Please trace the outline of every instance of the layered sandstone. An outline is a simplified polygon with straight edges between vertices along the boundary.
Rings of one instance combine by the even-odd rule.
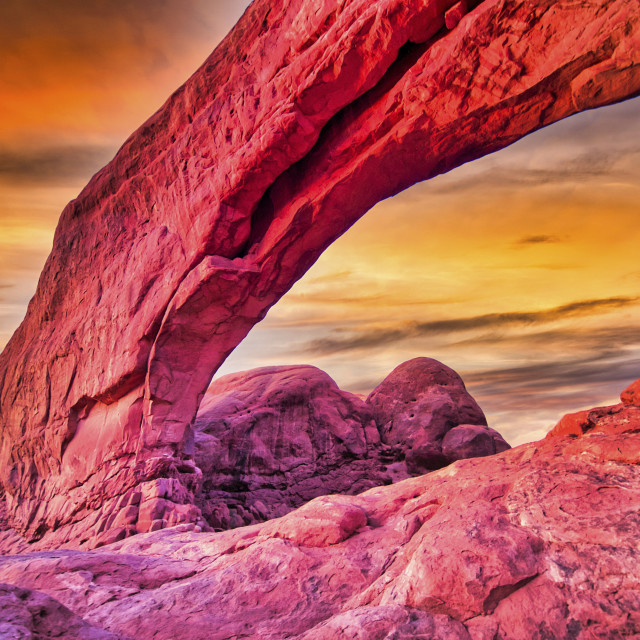
[[[136,640],[161,639],[224,640],[231,638],[328,640],[360,638],[370,640],[428,638],[447,640],[517,640],[623,638],[640,637],[640,550],[638,546],[640,490],[640,406],[621,404],[566,418],[543,440],[488,457],[459,461],[441,470],[352,496],[322,496],[283,517],[266,523],[218,533],[196,533],[190,524],[136,536],[93,552],[65,551],[0,557],[0,581],[36,590],[56,599],[92,625]],[[0,608],[0,621],[8,614]]]
[[[640,90],[639,3],[619,0],[592,3],[567,0],[490,0],[456,3],[452,0],[323,0],[255,0],[232,32],[184,86],[128,140],[116,156],[62,212],[52,251],[25,319],[0,357],[1,478],[11,524],[30,540],[48,537],[50,544],[100,544],[131,533],[147,531],[157,522],[206,525],[194,503],[202,475],[194,462],[193,418],[213,372],[250,329],[331,243],[376,202],[412,184],[507,145],[534,130],[573,113],[629,97]]]

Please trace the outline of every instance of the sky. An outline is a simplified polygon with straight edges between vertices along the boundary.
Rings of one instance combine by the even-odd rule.
[[[227,360],[218,375],[265,365],[311,363],[328,372],[344,390],[367,394],[399,363],[417,356],[435,357],[459,372],[490,421],[512,445],[541,438],[565,412],[616,402],[621,389],[640,376],[640,267],[637,257],[640,244],[640,103],[638,99],[575,116],[538,132],[501,151],[414,187],[372,209],[328,250]],[[114,3],[107,0],[2,0],[0,14],[0,349],[20,323],[51,245],[58,214],[133,131],[200,65],[249,4],[239,0],[139,0]]]

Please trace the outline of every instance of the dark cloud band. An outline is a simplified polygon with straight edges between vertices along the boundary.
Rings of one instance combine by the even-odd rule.
[[[55,184],[67,184],[85,181],[111,159],[116,149],[110,146],[61,146],[59,147],[21,151],[9,149],[0,149],[0,181],[9,184],[24,183]]]
[[[587,316],[637,304],[638,297],[612,297],[603,299],[579,301],[541,311],[527,312],[513,312],[485,314],[471,317],[419,323],[406,323],[398,327],[363,331],[344,337],[330,337],[317,339],[309,342],[303,347],[302,352],[315,355],[328,355],[339,352],[383,346],[424,335],[444,334],[483,329],[497,329],[510,326],[542,324],[577,316]]]

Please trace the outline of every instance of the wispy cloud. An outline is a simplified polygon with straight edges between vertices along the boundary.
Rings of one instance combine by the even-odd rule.
[[[630,146],[624,149],[610,150],[604,149],[591,149],[585,153],[580,153],[574,157],[555,162],[551,167],[540,168],[527,165],[524,160],[514,159],[517,164],[509,166],[495,166],[469,175],[459,172],[451,176],[445,176],[433,181],[428,188],[431,193],[454,194],[467,190],[473,191],[489,188],[511,189],[518,188],[528,188],[545,185],[583,182],[597,178],[607,177],[613,173],[616,166],[640,155],[640,147]],[[622,175],[620,170],[614,171],[619,179]],[[553,158],[546,158],[547,163],[553,162]]]
[[[86,180],[109,160],[113,156],[115,149],[109,146],[73,145],[27,150],[0,149],[0,181],[10,184],[22,183],[55,184],[66,184],[80,180]]]
[[[517,245],[533,245],[546,244],[557,243],[562,240],[557,236],[549,235],[530,235],[521,238],[514,243]]]
[[[553,322],[577,316],[586,316],[605,312],[638,303],[638,297],[612,297],[601,299],[579,301],[540,311],[495,313],[459,318],[427,322],[416,322],[404,323],[397,327],[378,328],[356,332],[344,337],[331,337],[319,338],[304,345],[301,352],[314,355],[328,355],[334,353],[376,347],[399,342],[403,340],[429,334],[442,334],[484,329],[496,329],[518,325],[532,325]]]

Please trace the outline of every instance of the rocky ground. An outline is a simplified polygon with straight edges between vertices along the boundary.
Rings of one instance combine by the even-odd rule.
[[[336,495],[316,498],[293,512],[268,522],[221,532],[196,532],[191,524],[135,536],[93,551],[57,550],[0,557],[0,581],[12,586],[3,588],[2,628],[6,638],[44,638],[223,639],[248,638],[361,639],[408,638],[495,640],[640,637],[640,408],[632,391],[625,393],[621,404],[565,416],[544,440],[485,457],[457,461],[445,468],[352,496]]]

